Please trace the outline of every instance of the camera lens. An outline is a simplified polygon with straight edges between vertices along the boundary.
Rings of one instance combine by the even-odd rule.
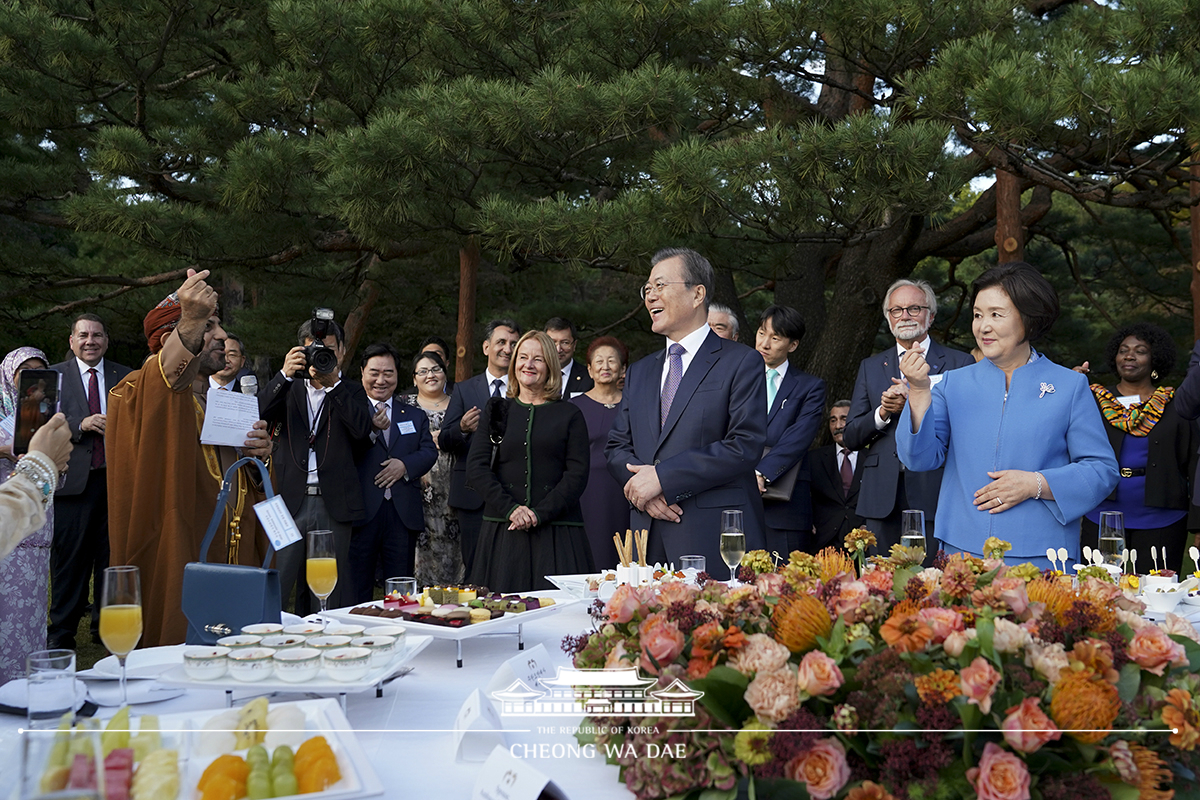
[[[310,356],[310,362],[312,367],[319,373],[331,373],[335,371],[338,365],[336,355],[334,351],[327,347],[314,348]]]

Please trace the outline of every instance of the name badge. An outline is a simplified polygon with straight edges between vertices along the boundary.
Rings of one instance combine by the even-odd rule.
[[[399,432],[402,434],[415,434],[416,432],[414,421],[405,420],[398,423]]]

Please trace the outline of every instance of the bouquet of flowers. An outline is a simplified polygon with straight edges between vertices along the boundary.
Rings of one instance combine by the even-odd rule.
[[[794,552],[782,566],[761,550],[747,554],[736,589],[706,579],[698,586],[619,587],[606,606],[596,605],[597,631],[564,642],[578,668],[638,668],[664,688],[679,680],[704,694],[693,717],[590,717],[578,735],[620,765],[626,786],[640,798],[733,798],[741,787],[752,798],[782,798],[1048,800],[1075,798],[1129,800],[1197,796],[1200,733],[1200,634],[1185,619],[1170,614],[1162,625],[1143,619],[1144,604],[1099,575],[1074,586],[1070,576],[1002,563],[1005,543],[989,539],[986,558],[939,554],[936,568],[921,569],[921,553],[896,546],[888,557],[864,558],[873,536],[862,530],[847,536],[848,554],[830,548],[815,556]],[[645,758],[648,745],[686,758]]]

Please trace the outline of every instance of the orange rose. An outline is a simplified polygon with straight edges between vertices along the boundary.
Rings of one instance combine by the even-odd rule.
[[[897,799],[882,786],[871,781],[863,781],[863,783],[856,787],[851,789],[846,796],[846,800],[895,800]]]
[[[870,588],[886,592],[890,595],[893,590],[894,582],[894,577],[893,573],[884,569],[876,568],[865,571],[860,579],[864,583]]]
[[[785,775],[791,779],[805,783],[809,795],[816,800],[828,800],[836,795],[850,779],[850,769],[847,763],[844,747],[839,740],[833,737],[819,740],[813,747],[792,759],[785,767]]]
[[[962,694],[967,697],[969,703],[976,704],[985,715],[990,712],[992,697],[1003,676],[984,658],[980,656],[975,658],[971,664],[960,672],[960,679]]]
[[[834,610],[839,615],[844,615],[856,609],[870,596],[867,584],[861,581],[846,581],[840,585],[838,594],[834,602]]]
[[[1186,651],[1183,646],[1173,640],[1156,625],[1148,625],[1136,631],[1127,649],[1128,656],[1142,668],[1158,676],[1163,675],[1168,665],[1187,665]]]
[[[1025,753],[1033,753],[1046,743],[1061,739],[1061,731],[1039,707],[1040,699],[1035,697],[1027,697],[1018,705],[1007,710],[1007,715],[1001,725],[1005,741],[1015,750]]]
[[[963,631],[965,627],[962,615],[952,609],[941,607],[920,609],[917,614],[920,619],[930,626],[933,633],[933,643],[942,644],[953,631]]]
[[[627,584],[623,584],[617,588],[607,604],[606,611],[608,621],[616,623],[623,623],[628,622],[645,611],[645,598],[640,590]]]
[[[1027,767],[1018,756],[1006,752],[994,742],[988,742],[978,765],[968,770],[967,776],[977,793],[979,800],[1030,800],[1030,777]]]
[[[827,696],[833,694],[844,682],[844,676],[834,660],[817,649],[804,655],[798,669],[798,680],[800,689],[811,696]]]
[[[668,621],[664,613],[656,613],[648,617],[639,627],[639,634],[642,652],[641,665],[649,674],[658,675],[660,668],[670,665],[683,650],[685,643],[685,637],[674,622]]]

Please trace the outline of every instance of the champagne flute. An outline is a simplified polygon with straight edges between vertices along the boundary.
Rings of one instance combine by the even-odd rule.
[[[737,586],[736,570],[744,556],[746,548],[741,510],[726,510],[722,512],[720,547],[720,555],[731,571],[730,586]]]
[[[1125,536],[1123,518],[1123,513],[1114,511],[1100,512],[1098,534],[1098,550],[1102,555],[1106,564],[1116,565],[1121,563],[1121,555],[1125,547]]]
[[[327,600],[334,590],[338,580],[338,572],[332,530],[314,530],[307,533],[307,552],[306,573],[308,586],[320,602],[320,611],[323,615],[327,610]]]
[[[135,566],[117,566],[106,568],[103,575],[103,593],[100,612],[99,633],[104,646],[117,658],[120,668],[120,685],[122,705],[127,705],[126,664],[127,656],[136,646],[142,635],[143,627],[139,569]]]
[[[920,551],[922,563],[926,556],[926,541],[924,511],[917,509],[902,510],[901,533],[900,542],[902,546]]]

